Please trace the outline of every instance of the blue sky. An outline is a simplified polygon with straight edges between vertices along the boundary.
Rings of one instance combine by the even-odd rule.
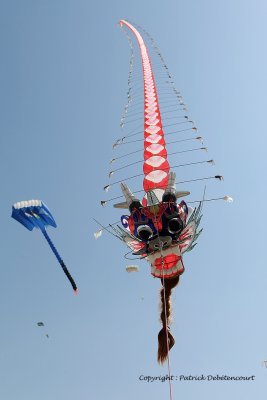
[[[204,231],[195,250],[185,257],[186,270],[173,297],[174,311],[173,332],[177,342],[171,353],[172,375],[256,375],[254,382],[173,382],[174,397],[210,399],[241,398],[245,400],[265,398],[267,370],[261,364],[267,358],[265,309],[267,273],[265,248],[266,148],[266,19],[267,9],[265,1],[167,1],[97,1],[1,1],[0,5],[1,94],[0,99],[1,204],[0,333],[0,397],[6,400],[34,400],[105,399],[168,398],[168,385],[160,382],[146,383],[138,379],[140,375],[165,375],[168,369],[156,363],[157,334],[160,329],[158,307],[160,283],[150,276],[148,265],[140,262],[139,274],[126,274],[125,269],[124,249],[119,241],[105,235],[95,242],[93,217],[106,223],[118,220],[118,212],[111,207],[101,208],[100,203],[104,196],[102,187],[107,183],[108,161],[112,156],[112,143],[120,134],[119,122],[126,98],[130,48],[117,23],[123,17],[143,26],[155,39],[195,121],[216,164],[214,172],[224,175],[226,181],[208,188],[210,194],[234,196],[234,203],[214,202],[205,206],[202,224]],[[39,232],[29,232],[10,217],[13,202],[33,198],[42,199],[51,209],[59,228],[48,230],[79,286],[79,296],[74,296],[68,282]],[[37,327],[37,321],[43,321],[46,327]]]

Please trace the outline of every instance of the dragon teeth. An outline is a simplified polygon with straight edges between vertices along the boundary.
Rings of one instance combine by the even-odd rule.
[[[171,269],[172,274],[177,272],[178,270],[176,266]]]
[[[155,268],[152,266],[151,267],[151,273],[155,276],[160,277],[160,271]]]
[[[154,273],[153,271],[154,275],[156,275],[158,277],[162,276],[161,275],[160,271],[156,269],[155,269]]]
[[[43,203],[39,200],[31,200],[27,201],[23,201],[15,203],[13,206],[15,209],[19,209],[28,207],[37,206],[41,206],[42,204]]]
[[[164,273],[167,275],[171,275],[172,271],[173,270],[169,269]]]

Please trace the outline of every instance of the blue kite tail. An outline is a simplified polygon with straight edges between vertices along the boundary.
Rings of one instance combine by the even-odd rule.
[[[75,282],[68,270],[60,256],[52,241],[48,235],[46,230],[42,228],[42,232],[50,247],[56,257],[64,272],[71,284],[74,291],[77,293],[78,290]]]
[[[72,286],[73,289],[77,294],[78,290],[76,284],[74,280],[68,270],[63,261],[63,259],[60,263],[61,266],[65,274],[69,280]]]

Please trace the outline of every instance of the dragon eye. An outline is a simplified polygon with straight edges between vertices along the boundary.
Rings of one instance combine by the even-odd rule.
[[[153,232],[151,228],[147,225],[142,225],[137,228],[137,233],[140,238],[145,241],[146,241],[151,237],[153,236]]]
[[[173,218],[169,221],[168,226],[168,231],[172,234],[176,234],[182,231],[183,227],[183,224],[180,218]]]

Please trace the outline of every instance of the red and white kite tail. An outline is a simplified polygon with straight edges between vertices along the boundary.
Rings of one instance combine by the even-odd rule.
[[[141,54],[143,70],[144,84],[144,159],[143,170],[144,174],[143,187],[145,192],[156,189],[161,189],[158,191],[162,194],[168,185],[168,175],[170,168],[167,158],[167,153],[161,117],[155,81],[147,48],[142,37],[135,27],[125,20],[121,20],[120,25],[126,25],[135,35],[139,45]]]

